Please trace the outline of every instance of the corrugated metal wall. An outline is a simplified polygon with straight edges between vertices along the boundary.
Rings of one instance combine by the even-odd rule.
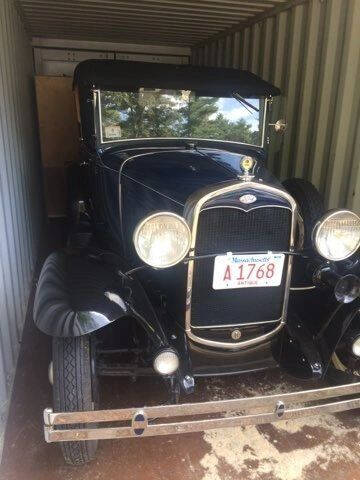
[[[35,107],[33,79],[33,60],[32,49],[12,0],[0,0],[0,415],[4,418],[16,363],[37,251],[42,213],[42,188],[40,182]]]
[[[360,0],[310,0],[257,23],[249,24],[239,31],[232,31],[225,35],[218,35],[193,50],[193,63],[201,65],[231,66],[250,70],[283,89],[283,97],[275,103],[271,119],[285,118],[289,125],[284,137],[272,136],[269,151],[269,167],[283,179],[292,176],[307,178],[315,184],[324,195],[329,207],[346,206],[360,212],[360,87]]]

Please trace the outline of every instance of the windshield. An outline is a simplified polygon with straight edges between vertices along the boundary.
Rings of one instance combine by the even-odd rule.
[[[99,110],[101,130],[101,143],[115,142],[126,139],[147,138],[194,138],[226,140],[256,145],[262,145],[262,121],[264,100],[260,99],[244,99],[236,94],[232,97],[222,97],[196,96],[192,91],[178,90],[150,89],[140,88],[137,92],[100,91],[100,106]]]

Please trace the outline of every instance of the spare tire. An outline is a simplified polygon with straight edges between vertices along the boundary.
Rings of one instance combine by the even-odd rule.
[[[304,224],[304,249],[308,249],[312,248],[312,232],[315,225],[320,218],[324,215],[325,211],[323,197],[312,183],[306,180],[298,178],[291,178],[283,181],[283,186],[296,201]]]

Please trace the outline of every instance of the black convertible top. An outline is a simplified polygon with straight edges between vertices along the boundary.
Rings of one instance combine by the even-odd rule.
[[[74,74],[74,85],[84,90],[95,88],[114,90],[133,90],[141,87],[154,88],[192,90],[200,95],[211,96],[229,96],[235,92],[246,98],[266,96],[278,96],[281,90],[248,71],[229,68],[201,67],[196,66],[138,62],[117,60],[87,60],[77,65]]]

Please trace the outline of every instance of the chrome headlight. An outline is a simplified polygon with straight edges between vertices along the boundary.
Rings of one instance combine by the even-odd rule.
[[[360,245],[360,218],[354,212],[347,210],[335,210],[327,213],[322,218],[314,227],[313,236],[314,244],[316,249],[321,256],[331,261],[338,261],[343,260],[349,257],[357,251]]]
[[[146,263],[153,267],[160,268],[165,268],[175,265],[184,259],[190,248],[191,235],[190,230],[185,220],[178,215],[171,212],[160,212],[149,216],[142,220],[137,226],[135,230],[133,239],[136,251],[140,258]]]
[[[164,376],[173,374],[177,370],[179,366],[179,358],[176,352],[171,349],[167,349],[159,352],[155,357],[153,362],[153,366],[156,372]]]

